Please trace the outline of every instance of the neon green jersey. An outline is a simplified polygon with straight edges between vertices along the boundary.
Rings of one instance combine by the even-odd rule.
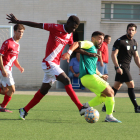
[[[91,75],[96,74],[96,67],[97,59],[99,58],[95,57],[92,57],[85,55],[80,54],[80,73],[79,78],[83,77],[84,75],[89,74]],[[80,47],[86,51],[90,53],[97,53],[97,50],[93,43],[89,41],[80,41],[81,45]]]

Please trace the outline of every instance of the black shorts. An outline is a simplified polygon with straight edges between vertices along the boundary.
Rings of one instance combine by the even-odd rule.
[[[119,67],[123,70],[123,74],[121,75],[118,73],[116,73],[115,80],[116,81],[123,83],[124,82],[128,82],[132,81],[132,77],[130,73],[130,66],[126,66],[122,65]]]

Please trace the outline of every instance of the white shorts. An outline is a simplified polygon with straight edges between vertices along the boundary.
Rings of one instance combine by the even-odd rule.
[[[1,70],[0,72],[0,76],[1,82],[3,86],[4,87],[11,86],[15,84],[12,74],[12,71],[7,71],[8,75],[8,77],[5,77],[3,76]]]
[[[60,65],[56,65],[55,63],[50,62],[47,64],[44,62],[42,62],[42,69],[44,70],[45,74],[44,73],[43,83],[50,83],[51,86],[56,80],[56,77],[62,73],[64,72],[60,67]]]

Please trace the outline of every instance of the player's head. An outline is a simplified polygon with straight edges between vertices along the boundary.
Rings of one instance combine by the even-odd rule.
[[[78,27],[80,23],[80,21],[78,17],[73,15],[69,17],[66,24],[65,23],[65,28],[68,33],[75,32],[75,31]]]
[[[22,38],[25,28],[22,24],[16,24],[14,27],[14,38],[18,40]]]
[[[105,35],[104,40],[107,44],[110,44],[111,40],[111,36],[109,35]]]
[[[101,46],[103,42],[104,38],[104,33],[103,33],[99,31],[96,31],[92,33],[91,40],[96,48],[99,49]]]
[[[127,34],[127,35],[130,39],[134,37],[133,36],[136,34],[137,26],[133,23],[131,23],[127,25],[127,32],[126,30]]]

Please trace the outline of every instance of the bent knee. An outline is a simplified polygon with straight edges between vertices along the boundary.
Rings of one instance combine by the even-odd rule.
[[[69,77],[66,77],[64,81],[64,85],[68,85],[71,84],[71,81]]]

